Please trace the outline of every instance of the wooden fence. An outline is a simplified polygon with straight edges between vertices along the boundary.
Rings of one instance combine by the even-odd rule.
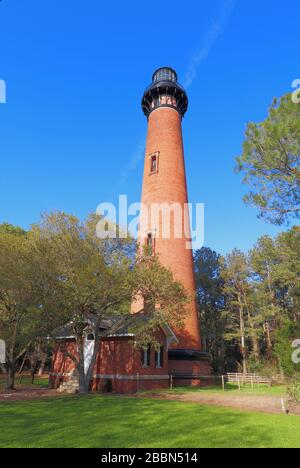
[[[229,373],[224,376],[222,376],[222,380],[223,388],[225,388],[225,383],[231,383],[235,384],[240,388],[244,385],[250,385],[253,387],[256,385],[267,385],[271,386],[272,384],[272,379],[267,377],[256,375],[258,374],[245,374],[233,373]]]

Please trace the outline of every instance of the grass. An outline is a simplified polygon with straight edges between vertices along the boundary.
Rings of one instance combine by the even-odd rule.
[[[227,394],[239,396],[243,395],[248,396],[270,396],[285,397],[287,390],[285,386],[276,386],[270,387],[266,385],[259,386],[255,385],[254,389],[249,385],[242,386],[240,391],[237,385],[233,384],[226,384],[225,390],[225,394]],[[144,392],[145,394],[150,393],[162,393],[162,392],[170,394],[198,393],[208,395],[217,395],[224,394],[223,388],[219,386],[213,386],[211,387],[177,387],[170,390],[161,390],[149,392]]]
[[[75,396],[27,402],[13,402],[0,404],[0,447],[72,447],[117,448],[221,448],[225,447],[232,448],[300,448],[300,417],[292,416],[264,414],[219,408],[183,402],[93,395],[84,397]]]

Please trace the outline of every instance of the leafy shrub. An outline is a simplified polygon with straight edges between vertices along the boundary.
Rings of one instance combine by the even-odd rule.
[[[292,358],[292,354],[294,350],[292,347],[292,342],[300,337],[300,323],[294,323],[290,321],[286,321],[286,322],[275,334],[275,355],[277,359],[281,369],[286,376],[293,377],[295,374],[300,372],[300,364],[293,363]]]
[[[289,397],[293,402],[300,403],[300,379],[298,378],[296,379],[295,379],[287,389],[287,392]]]

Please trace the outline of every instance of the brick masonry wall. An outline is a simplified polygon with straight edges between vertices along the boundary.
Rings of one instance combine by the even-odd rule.
[[[91,384],[91,390],[96,391],[112,391],[118,393],[134,393],[138,390],[142,390],[160,388],[167,388],[169,384],[168,371],[168,365],[167,344],[166,337],[161,329],[155,334],[156,340],[164,346],[163,368],[156,368],[155,361],[155,349],[151,347],[151,352],[150,367],[143,368],[141,360],[141,351],[135,348],[130,338],[115,338],[103,340],[100,345],[100,350],[94,371],[94,378]],[[53,388],[58,388],[62,382],[68,380],[70,373],[75,369],[75,365],[71,359],[64,356],[63,349],[65,345],[61,343],[57,343],[54,350],[52,368],[50,378],[50,383]],[[67,350],[76,354],[76,346],[75,342],[71,340],[66,343]]]
[[[181,119],[177,111],[171,108],[158,108],[150,114],[149,118],[142,193],[142,201],[146,206],[150,207],[152,203],[178,203],[183,207],[188,201],[181,123]],[[195,297],[195,283],[192,250],[186,248],[186,242],[190,240],[190,233],[186,238],[176,239],[174,235],[174,218],[171,223],[171,239],[162,239],[162,218],[160,218],[158,226],[150,223],[147,227],[143,222],[143,214],[142,212],[139,238],[140,244],[144,245],[148,230],[159,229],[159,233],[155,240],[155,251],[158,255],[163,265],[171,269],[176,279],[182,283],[193,299],[188,307],[188,315],[185,321],[184,329],[175,331],[179,341],[178,348],[201,350],[201,344],[197,305]],[[158,173],[150,174],[150,155],[159,151]],[[133,307],[133,312],[138,312],[143,306],[139,300]]]

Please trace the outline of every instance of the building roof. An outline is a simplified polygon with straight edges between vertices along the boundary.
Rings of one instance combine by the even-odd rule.
[[[142,311],[140,313],[118,316],[114,316],[108,319],[101,321],[100,326],[105,338],[126,337],[134,337],[138,328],[152,321],[153,315]],[[75,337],[72,331],[72,323],[69,323],[53,331],[52,338],[59,340],[75,339]],[[177,344],[178,341],[176,336],[168,324],[165,323],[160,326],[168,339],[168,344]],[[95,322],[95,318],[91,315],[87,321],[87,330],[89,325],[93,325]]]

